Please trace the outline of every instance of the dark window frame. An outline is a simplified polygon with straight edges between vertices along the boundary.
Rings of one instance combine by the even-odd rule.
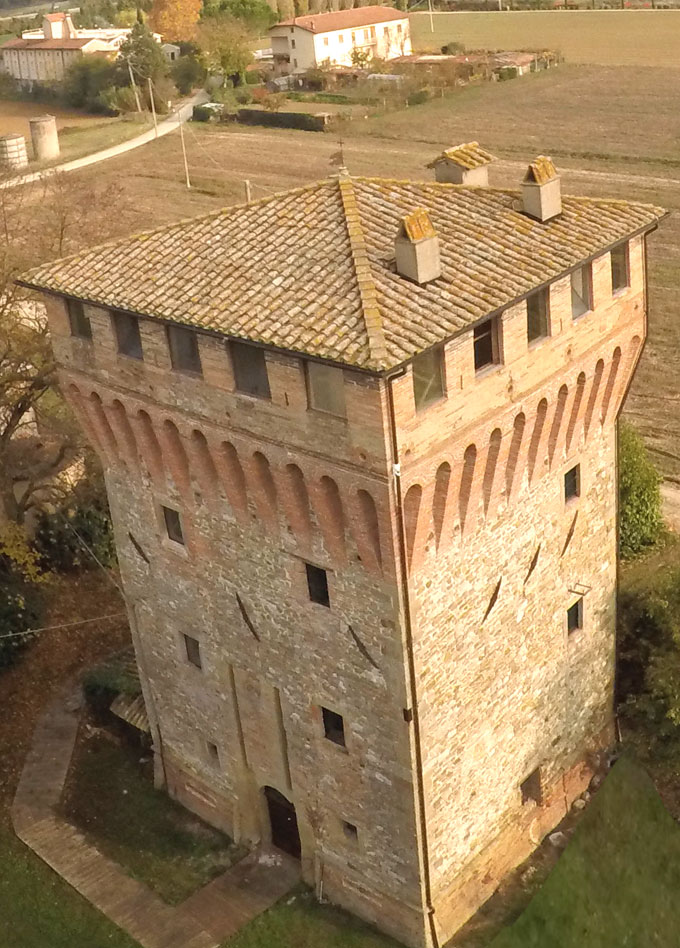
[[[235,392],[264,400],[271,400],[271,392],[265,353],[264,349],[245,342],[231,341],[229,345],[229,349],[234,379]],[[253,370],[257,378],[255,384],[250,384],[247,377],[252,381],[253,376],[248,374]]]
[[[344,717],[340,714],[322,706],[322,719],[325,738],[340,747],[346,747],[346,738],[344,721]]]
[[[188,664],[190,664],[200,670],[203,670],[201,650],[201,644],[199,640],[192,636],[182,632],[185,657]]]
[[[186,543],[181,513],[174,508],[162,504],[161,507],[166,534],[167,539],[173,543],[185,547]]]
[[[71,337],[89,341],[93,339],[91,323],[89,317],[85,314],[83,301],[75,299],[66,299],[66,305],[69,321]]]
[[[567,610],[567,633],[570,635],[584,628],[584,599],[581,595]]]
[[[358,830],[357,826],[349,821],[342,819],[341,821],[344,837],[354,843],[358,843]]]
[[[610,250],[610,265],[612,280],[612,295],[624,292],[630,288],[630,241],[625,241]],[[615,253],[621,252],[623,257],[623,274],[624,282],[619,284],[615,284]]]
[[[144,361],[143,346],[142,346],[139,317],[124,312],[112,312],[112,318],[118,354],[140,361]]]
[[[576,464],[564,473],[564,490],[565,502],[568,503],[579,498],[581,494],[581,477],[580,464]]]
[[[440,345],[419,354],[412,359],[412,376],[415,410],[419,412],[447,397],[445,358],[444,346]],[[427,362],[431,362],[430,371],[419,371],[419,367],[426,370]]]
[[[328,571],[311,563],[305,562],[307,587],[310,602],[316,603],[325,607],[330,608],[330,599],[328,581]]]
[[[480,374],[501,363],[500,338],[500,317],[496,316],[483,321],[473,328],[473,349],[475,373]]]
[[[193,330],[183,326],[167,326],[167,337],[171,363],[173,370],[196,376],[202,376],[202,367],[198,337],[197,333]]]
[[[593,310],[594,306],[592,263],[588,263],[571,271],[570,278],[571,308],[572,318],[574,321],[583,317]],[[586,299],[574,289],[574,276],[579,273],[584,274],[586,295]],[[579,299],[586,308],[582,310],[575,311],[575,299]]]
[[[346,404],[344,386],[344,371],[341,367],[327,365],[309,360],[305,360],[305,376],[308,406],[309,410],[316,411],[338,418],[347,418]],[[335,411],[318,403],[317,404],[315,384],[313,380],[315,371],[329,371],[340,374],[335,376],[336,382],[339,377],[340,383],[342,406],[342,411]]]
[[[549,287],[544,287],[528,295],[526,300],[527,308],[527,344],[532,345],[550,336],[550,292]],[[538,309],[532,312],[535,300],[538,304]]]

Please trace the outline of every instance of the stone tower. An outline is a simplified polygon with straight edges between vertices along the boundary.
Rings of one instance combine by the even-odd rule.
[[[412,946],[442,945],[559,820],[590,779],[589,760],[611,739],[616,577],[616,420],[646,333],[645,238],[664,213],[648,205],[565,197],[550,159],[531,163],[521,192],[460,185],[339,177],[84,252],[30,272],[22,283],[44,293],[63,388],[104,464],[124,586],[154,745],[157,778],[175,798],[240,841],[275,844],[301,859],[302,877],[326,895]]]

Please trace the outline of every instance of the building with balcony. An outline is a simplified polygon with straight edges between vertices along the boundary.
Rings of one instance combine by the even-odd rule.
[[[143,693],[153,740],[157,783],[192,810],[248,845],[274,844],[300,860],[302,876],[325,895],[412,946],[441,946],[557,823],[588,784],[598,755],[612,739],[617,554],[616,421],[646,337],[646,239],[665,212],[643,204],[564,196],[554,165],[545,156],[532,161],[517,191],[480,185],[479,168],[492,157],[472,143],[444,154],[444,168],[455,165],[460,184],[337,177],[95,248],[37,268],[21,281],[45,299],[62,388],[102,460]]]
[[[355,49],[367,54],[369,60],[375,58],[387,60],[412,53],[408,15],[402,11],[382,6],[369,6],[354,9],[301,16],[277,23],[269,31],[272,42],[272,49],[277,75],[303,73],[310,69],[325,66],[354,66],[352,54]]]

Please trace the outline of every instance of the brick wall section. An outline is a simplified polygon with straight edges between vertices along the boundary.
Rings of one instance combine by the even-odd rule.
[[[435,926],[442,944],[491,892],[504,872],[530,852],[588,781],[590,755],[610,740],[616,569],[615,418],[645,335],[642,239],[630,242],[631,288],[613,297],[608,253],[593,262],[594,310],[574,322],[568,277],[551,285],[549,337],[528,348],[524,302],[500,316],[502,364],[475,375],[471,329],[445,345],[447,397],[416,414],[410,366],[391,382],[347,369],[343,375],[347,420],[308,410],[303,360],[267,351],[271,402],[236,394],[225,341],[199,333],[203,379],[171,370],[165,326],[141,320],[144,363],[118,355],[109,313],[90,305],[93,343],[71,338],[63,303],[46,298],[63,385],[104,464],[123,581],[135,623],[135,642],[154,735],[158,773],[176,798],[240,840],[266,840],[270,832],[263,787],[274,787],[295,804],[300,829],[304,877],[334,899],[412,946],[430,946],[423,861],[427,842]],[[411,707],[405,599],[409,595],[423,771],[417,773],[415,725],[404,711]],[[328,570],[331,609],[308,600],[305,561]],[[322,706],[344,715],[347,748],[341,748],[323,736]],[[519,785],[536,766],[541,768],[543,804],[522,804]],[[567,637],[565,614],[580,589],[585,592],[585,627]],[[185,547],[165,535],[161,504],[181,511]],[[564,472],[581,464],[581,497],[564,505]],[[184,633],[200,642],[202,669],[186,661]],[[404,537],[401,533],[392,466],[401,464]],[[391,457],[390,387],[394,405],[398,458]],[[408,590],[401,585],[402,540],[409,573]],[[344,835],[342,819],[358,826],[357,842]],[[219,748],[217,762],[208,751],[208,740]],[[425,820],[418,819],[422,784]]]

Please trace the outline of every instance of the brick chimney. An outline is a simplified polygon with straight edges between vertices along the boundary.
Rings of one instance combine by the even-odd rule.
[[[439,240],[426,209],[418,208],[403,217],[395,243],[396,270],[398,274],[421,285],[437,278],[441,275],[441,266]]]
[[[525,177],[522,183],[522,201],[524,214],[543,222],[549,221],[561,213],[561,187],[560,178],[550,157],[544,156],[539,156],[529,164]]]
[[[426,166],[435,171],[435,180],[439,182],[477,186],[488,186],[488,165],[496,159],[493,155],[481,148],[477,142],[471,142],[451,147],[444,151]]]

